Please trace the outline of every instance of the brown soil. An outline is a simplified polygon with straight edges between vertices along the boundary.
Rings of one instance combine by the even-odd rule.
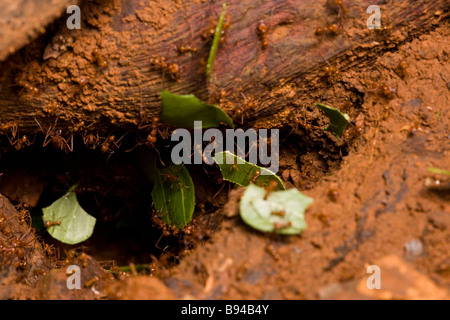
[[[100,226],[82,248],[59,245],[42,232],[36,231],[37,242],[26,222],[20,222],[21,216],[4,197],[0,198],[0,218],[5,218],[0,230],[0,245],[10,248],[13,241],[21,240],[23,252],[0,251],[0,298],[30,299],[147,299],[170,298],[227,299],[379,299],[450,298],[450,177],[428,173],[429,166],[450,170],[450,53],[447,48],[450,38],[450,27],[445,20],[424,34],[391,49],[386,41],[385,50],[372,55],[367,65],[342,70],[332,79],[324,79],[317,70],[312,71],[310,87],[316,89],[305,98],[294,98],[279,115],[284,121],[257,122],[256,127],[270,127],[280,124],[284,140],[280,152],[280,175],[288,186],[298,188],[315,200],[306,212],[307,229],[299,236],[284,237],[262,234],[245,225],[234,210],[239,198],[228,184],[222,190],[215,169],[189,168],[196,186],[197,204],[194,223],[200,231],[192,235],[176,236],[160,239],[161,231],[150,223],[151,206],[145,201],[151,186],[142,179],[135,156],[119,150],[110,157],[85,148],[68,155],[58,151],[45,152],[35,146],[24,152],[13,152],[5,144],[3,149],[0,192],[14,203],[26,202],[37,209],[31,217],[39,216],[39,209],[51,203],[73,183],[80,181],[80,203],[98,218]],[[321,129],[326,121],[321,113],[309,106],[318,101],[337,106],[350,115],[352,122],[342,142]],[[76,55],[95,79],[97,69],[90,65],[92,48],[101,37],[96,33],[92,38],[92,45],[75,43],[72,51],[64,53],[70,73],[70,56]],[[159,4],[159,14],[144,9],[121,19],[139,19],[158,29],[170,24],[163,13],[168,8]],[[83,264],[83,290],[68,291],[65,286],[65,264]],[[367,266],[380,265],[382,290],[369,290],[365,287]],[[114,269],[112,259],[119,265],[152,263],[142,272],[124,273]],[[396,94],[384,97],[377,88],[381,82],[396,88]],[[104,87],[115,72],[113,67],[101,82],[94,83],[91,93]],[[295,92],[287,84],[277,88],[277,93],[288,96]],[[128,227],[118,230],[113,225],[125,216]],[[83,108],[89,108],[95,97],[84,94]],[[93,14],[91,24],[106,24],[110,16],[104,21]],[[114,52],[116,44],[105,42],[102,47]],[[64,86],[55,101],[72,91]],[[404,74],[397,67],[402,60],[408,65]],[[59,255],[50,251],[49,243],[59,248]],[[278,29],[277,36],[282,37],[287,30]],[[130,119],[124,113],[116,119]],[[125,94],[125,86],[115,88]],[[354,33],[357,29],[348,28],[347,33]]]

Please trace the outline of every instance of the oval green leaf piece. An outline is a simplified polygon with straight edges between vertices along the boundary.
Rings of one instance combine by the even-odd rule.
[[[262,187],[265,186],[269,186],[271,181],[277,181],[277,190],[284,190],[285,187],[280,178],[271,171],[267,169],[248,162],[240,158],[228,151],[220,152],[213,157],[215,162],[219,165],[223,178],[228,181],[235,183],[241,186],[247,186],[252,183]],[[258,170],[261,174],[257,175]]]
[[[155,183],[151,194],[155,208],[158,212],[162,220],[169,226],[175,225],[179,230],[185,226],[191,221],[195,206],[195,191],[193,182],[187,170],[184,165],[180,164],[181,165],[173,165],[167,168],[158,170]]]
[[[61,222],[60,225],[55,225],[48,228],[47,230],[52,237],[66,244],[77,244],[86,240],[92,235],[96,220],[96,219],[87,213],[78,203],[75,191],[77,185],[75,185],[63,196],[48,207],[42,209],[44,222]]]
[[[314,105],[321,109],[330,120],[330,124],[325,130],[335,135],[336,137],[341,138],[343,133],[347,126],[350,121],[350,119],[348,115],[335,108],[319,103],[317,103]]]
[[[176,95],[164,90],[161,95],[162,101],[162,105],[160,117],[163,121],[177,128],[194,128],[194,121],[202,121],[202,128],[218,127],[222,122],[234,128],[233,120],[219,107],[215,105],[207,104],[201,101],[193,95]]]
[[[258,230],[265,232],[269,232],[287,235],[291,235],[300,234],[306,227],[306,223],[304,219],[304,212],[309,204],[313,202],[313,199],[304,195],[296,189],[293,189],[269,192],[265,189],[252,184],[248,186],[240,202],[240,214],[245,223]]]

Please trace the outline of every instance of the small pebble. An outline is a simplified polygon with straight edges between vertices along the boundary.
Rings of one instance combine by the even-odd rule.
[[[418,239],[413,239],[406,243],[405,244],[405,252],[407,256],[414,257],[420,256],[423,252],[423,246],[422,242]]]
[[[298,254],[302,253],[302,249],[301,249],[297,246],[293,246],[292,248],[294,252],[294,253]]]

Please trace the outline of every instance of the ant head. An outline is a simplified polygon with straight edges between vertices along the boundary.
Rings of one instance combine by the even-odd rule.
[[[266,33],[268,28],[267,25],[264,20],[260,20],[258,23],[257,30],[262,34]]]

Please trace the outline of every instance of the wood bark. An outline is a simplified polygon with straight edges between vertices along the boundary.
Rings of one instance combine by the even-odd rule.
[[[27,44],[40,34],[45,33],[45,28],[48,24],[61,15],[70,4],[77,4],[79,1],[61,0],[24,0],[18,1],[4,0],[0,0],[0,61],[4,60],[9,54],[13,53],[18,49]]]
[[[237,108],[245,109],[251,99],[256,106],[245,114],[245,125],[262,126],[275,126],[286,120],[281,114],[294,103],[312,101],[318,97],[317,86],[323,76],[322,67],[329,65],[338,66],[341,71],[366,67],[379,55],[390,51],[448,20],[448,0],[402,1],[368,0],[343,1],[349,13],[344,13],[330,1],[300,0],[227,0],[227,19],[232,23],[226,31],[226,42],[220,45],[214,66],[212,81],[204,76],[204,65],[210,49],[211,41],[202,39],[202,34],[211,28],[211,19],[220,16],[222,3],[195,1],[112,1],[98,0],[84,3],[82,7],[82,30],[67,30],[64,20],[56,31],[39,39],[2,63],[0,73],[0,123],[4,133],[16,125],[22,133],[39,132],[38,122],[44,130],[55,123],[67,132],[83,121],[90,129],[99,131],[128,130],[149,122],[160,111],[160,92],[165,89],[178,94],[194,94],[202,100],[219,103],[232,116]],[[382,25],[387,30],[376,32],[367,28],[366,21],[370,15],[366,11],[369,5],[379,4],[382,14]],[[169,69],[152,64],[152,58],[162,58],[169,64],[178,64],[181,68],[179,78],[170,74]],[[269,26],[266,35],[269,45],[263,49],[257,27],[261,19]],[[340,26],[337,34],[316,35],[316,30],[332,24]],[[190,54],[179,54],[179,46],[197,47],[197,52]],[[30,87],[36,87],[40,93],[32,93]]]

